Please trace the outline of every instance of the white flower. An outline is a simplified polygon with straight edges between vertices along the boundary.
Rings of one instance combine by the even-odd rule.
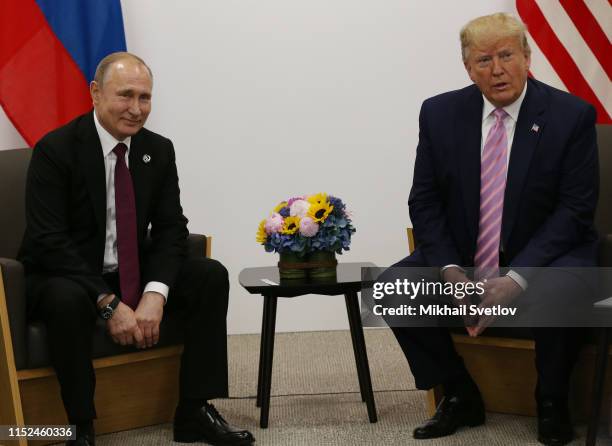
[[[290,209],[290,215],[293,216],[297,216],[301,218],[302,218],[306,216],[310,206],[310,205],[311,204],[304,200],[296,200],[291,204]]]

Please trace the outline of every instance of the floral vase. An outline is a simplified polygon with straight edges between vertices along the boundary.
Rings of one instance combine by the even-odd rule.
[[[328,279],[336,279],[336,272],[337,262],[334,251],[313,251],[308,256],[308,261],[310,264],[310,268],[308,271],[309,278],[313,280]]]
[[[279,253],[280,258],[278,264],[280,279],[305,279],[307,276],[307,266],[305,257],[301,256],[293,252]]]

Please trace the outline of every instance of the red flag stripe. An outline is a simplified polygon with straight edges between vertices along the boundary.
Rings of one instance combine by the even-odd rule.
[[[600,101],[582,75],[579,69],[563,45],[559,40],[547,21],[539,7],[536,3],[530,0],[517,0],[516,5],[519,14],[527,26],[530,34],[553,67],[563,82],[571,92],[581,97],[592,104],[596,108],[598,116],[598,122],[608,124],[612,124],[612,120]]]
[[[9,119],[31,147],[46,133],[67,122],[74,117],[89,110],[91,106],[87,83],[82,73],[63,45],[52,31],[34,0],[3,0],[3,10],[0,16],[0,28],[7,39],[1,39],[0,48],[0,103]],[[32,102],[26,99],[34,98]]]
[[[587,7],[582,1],[568,0],[560,0],[561,5],[566,11],[569,17],[584,40],[600,63],[609,78],[612,78],[612,59],[609,54],[612,54],[612,46],[604,32],[595,18]]]

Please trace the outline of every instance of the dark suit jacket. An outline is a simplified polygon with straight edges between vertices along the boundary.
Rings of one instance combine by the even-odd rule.
[[[26,230],[19,256],[24,265],[30,286],[34,286],[50,276],[70,277],[87,288],[92,298],[111,291],[102,277],[106,221],[106,193],[105,170],[101,144],[90,112],[51,132],[41,139],[34,148],[28,173],[26,191]],[[134,186],[137,215],[137,228],[142,282],[159,281],[172,287],[187,252],[187,220],[184,216],[180,202],[178,180],[174,150],[171,141],[143,128],[131,140],[129,166]],[[150,163],[142,161],[145,154],[150,155]],[[149,225],[151,241],[147,244]]]
[[[512,267],[571,266],[596,266],[597,236],[593,222],[598,195],[598,154],[596,140],[594,108],[580,99],[535,80],[528,79],[526,95],[520,109],[509,160],[502,224],[501,244],[507,264]],[[415,258],[430,266],[458,265],[473,266],[478,232],[480,188],[481,135],[483,100],[481,92],[474,84],[463,89],[442,94],[426,100],[422,106],[419,120],[420,128],[413,184],[409,200],[410,214],[419,248],[414,253]]]

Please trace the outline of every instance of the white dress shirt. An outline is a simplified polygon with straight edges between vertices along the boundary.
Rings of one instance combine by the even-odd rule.
[[[116,140],[99,122],[96,112],[94,111],[93,115],[96,128],[102,148],[105,167],[106,189],[106,224],[105,245],[103,267],[103,273],[116,272],[118,268],[117,236],[116,229],[115,190],[114,174],[117,157],[113,150],[117,144],[124,143],[127,147],[125,158],[126,165],[129,167],[129,159],[131,136],[121,141]],[[147,292],[151,291],[159,293],[167,300],[169,289],[167,285],[161,282],[151,281],[146,284],[143,292]],[[100,294],[98,301],[105,296]]]
[[[508,145],[507,150],[507,162],[509,165],[510,154],[519,113],[523,101],[526,93],[527,85],[526,82],[523,90],[515,102],[502,109],[509,115],[504,121]],[[483,94],[484,103],[483,108],[481,134],[481,155],[483,151],[487,135],[495,123],[495,117],[493,113],[496,108]],[[511,270],[507,272],[507,276],[514,280],[523,290],[526,290],[528,285],[527,281],[515,271]],[[461,269],[458,265],[451,264],[444,266],[441,270],[442,274],[448,267],[457,267]]]

